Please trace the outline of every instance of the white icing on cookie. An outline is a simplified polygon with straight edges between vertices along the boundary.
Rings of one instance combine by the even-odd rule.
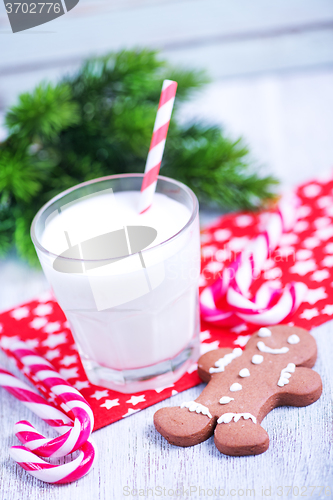
[[[233,383],[230,388],[230,391],[233,392],[239,391],[242,390],[242,385],[238,383]]]
[[[235,348],[232,352],[227,354],[222,358],[218,359],[215,363],[215,367],[211,367],[209,370],[209,373],[216,373],[223,372],[225,367],[229,364],[236,358],[242,355],[243,352],[241,348]]]
[[[271,330],[267,329],[269,328],[263,327],[259,329],[258,336],[262,338],[266,337],[270,337],[272,335]]]
[[[262,341],[259,341],[257,344],[257,348],[262,352],[273,354],[284,354],[288,352],[289,350],[289,348],[288,347],[284,347],[276,349],[271,348],[265,345],[266,344]]]
[[[185,408],[184,407],[188,408],[190,412],[195,412],[199,414],[200,413],[209,417],[210,418],[212,418],[212,416],[209,411],[209,409],[205,406],[197,402],[193,401],[188,401],[190,402],[185,402],[181,404],[181,408]]]
[[[244,368],[240,370],[239,375],[239,376],[243,378],[251,376],[250,375],[250,373],[248,369],[246,368]]]
[[[236,422],[241,419],[239,418],[243,418],[246,420],[251,419],[255,425],[256,423],[256,417],[249,413],[224,413],[217,421],[218,424],[223,423],[229,423],[234,419],[235,423]]]
[[[300,338],[296,334],[292,334],[292,335],[288,337],[287,342],[290,344],[296,344],[300,342]]]
[[[230,397],[224,396],[219,400],[219,403],[225,405],[223,404],[227,404],[233,400],[235,399]]]
[[[252,363],[257,365],[262,363],[264,359],[262,355],[259,355],[257,354],[252,357]]]
[[[289,379],[291,376],[291,374],[295,372],[296,365],[293,363],[289,363],[286,368],[282,369],[281,372],[279,380],[277,384],[279,387],[283,387],[285,385],[289,383]]]

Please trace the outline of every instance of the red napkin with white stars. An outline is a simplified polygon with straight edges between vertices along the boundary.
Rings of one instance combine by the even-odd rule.
[[[95,417],[95,430],[119,420],[200,383],[195,364],[176,384],[156,390],[148,390],[133,394],[122,394],[105,388],[92,385],[87,379],[78,355],[68,323],[62,311],[50,292],[35,300],[0,314],[0,346],[5,352],[12,338],[21,339],[52,363],[57,371],[82,393],[91,406]],[[292,232],[283,235],[278,248],[267,261],[264,270],[254,283],[251,291],[255,292],[265,280],[279,282],[283,286],[292,281],[302,281],[307,285],[309,290],[303,303],[288,324],[303,327],[309,330],[333,318],[333,179],[324,181],[315,180],[300,186],[295,190],[301,201],[297,221]],[[263,214],[237,213],[221,217],[216,223],[202,232],[202,270],[200,280],[200,291],[216,280],[224,267],[240,252],[244,249],[250,240],[260,232]],[[202,323],[201,328],[201,353],[221,347],[244,347],[250,336],[258,327],[245,323],[230,329],[225,329]]]

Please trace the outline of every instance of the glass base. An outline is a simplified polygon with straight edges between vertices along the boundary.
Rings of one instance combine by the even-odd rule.
[[[181,378],[184,373],[188,370],[193,363],[197,362],[199,355],[199,343],[196,337],[190,344],[173,358],[166,360],[154,365],[130,370],[116,370],[104,367],[91,360],[82,359],[83,366],[85,370],[87,377],[92,384],[114,390],[123,393],[133,393],[145,390],[157,390],[171,385]]]

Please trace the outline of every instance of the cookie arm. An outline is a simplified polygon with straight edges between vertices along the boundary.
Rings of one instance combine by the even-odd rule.
[[[287,405],[291,406],[300,407],[308,406],[318,400],[322,392],[322,382],[319,374],[310,368],[302,367],[296,367],[295,373],[293,373],[289,379],[289,383],[279,389],[279,402],[278,406],[283,406]]]
[[[215,363],[220,359],[225,357],[227,354],[231,354],[234,350],[230,348],[220,348],[222,349],[213,350],[206,353],[201,356],[198,361],[198,374],[201,379],[205,382],[209,382],[212,374],[210,371],[211,368],[215,367]]]

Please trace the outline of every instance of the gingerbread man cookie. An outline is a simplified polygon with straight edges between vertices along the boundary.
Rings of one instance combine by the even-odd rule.
[[[195,401],[185,402],[179,407],[163,408],[155,412],[154,421],[156,429],[172,444],[185,447],[197,444],[207,439],[214,433],[216,446],[221,453],[235,456],[260,454],[267,450],[269,445],[269,436],[260,424],[264,417],[275,407],[288,405],[300,407],[310,405],[320,397],[322,390],[321,378],[312,368],[316,360],[317,354],[316,342],[309,332],[300,328],[280,325],[268,328],[262,328],[251,337],[244,351],[239,348],[231,349],[224,348],[209,352],[200,357],[198,364],[198,373],[202,380],[209,383]]]

